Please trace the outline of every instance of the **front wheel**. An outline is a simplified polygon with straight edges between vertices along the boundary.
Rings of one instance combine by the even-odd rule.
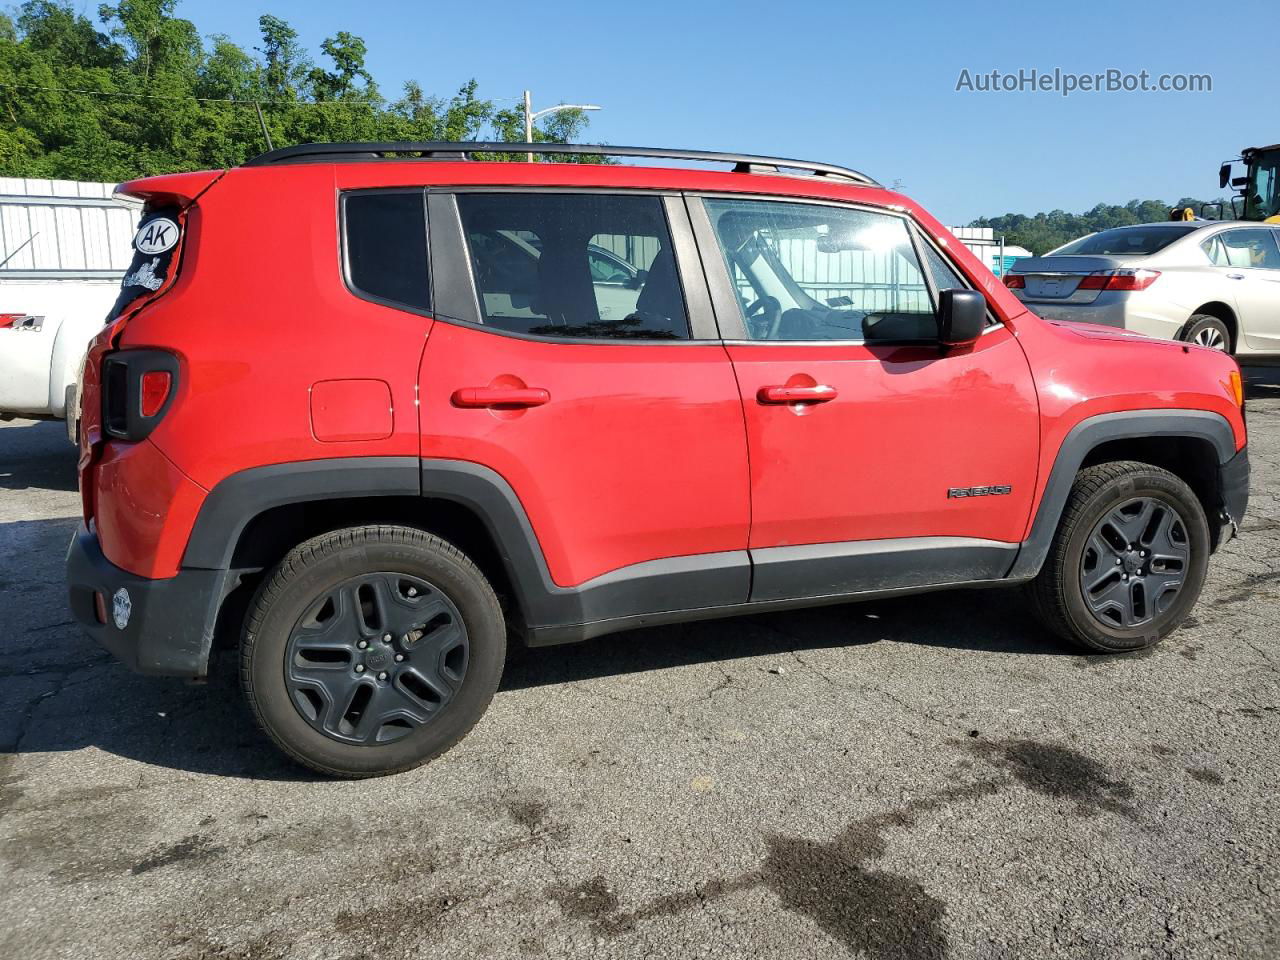
[[[241,647],[241,680],[249,705],[260,725],[285,753],[315,770],[332,776],[365,777],[404,771],[436,757],[462,739],[484,713],[499,684],[505,656],[506,636],[504,619],[492,589],[476,566],[451,544],[416,529],[393,526],[367,526],[336,531],[312,539],[293,549],[260,586],[248,614]]]
[[[1088,468],[1078,474],[1045,564],[1029,588],[1040,619],[1058,635],[1096,652],[1127,652],[1151,646],[1178,627],[1194,605],[1204,584],[1210,547],[1210,534],[1203,507],[1193,492],[1180,478],[1161,468],[1135,462],[1112,462]]]

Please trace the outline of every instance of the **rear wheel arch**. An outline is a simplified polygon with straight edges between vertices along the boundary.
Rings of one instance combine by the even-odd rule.
[[[210,494],[197,517],[182,561],[185,568],[232,570],[237,576],[218,608],[218,635],[222,644],[234,638],[253,593],[263,576],[300,543],[337,529],[370,524],[396,524],[422,530],[455,545],[478,566],[500,596],[514,627],[557,621],[544,607],[556,590],[525,512],[508,484],[495,472],[476,464],[411,457],[338,459],[271,465],[242,471],[221,481]]]
[[[1197,318],[1202,315],[1212,316],[1220,320],[1226,326],[1230,339],[1228,352],[1233,352],[1237,349],[1240,339],[1238,320],[1234,311],[1228,304],[1220,301],[1212,301],[1202,305],[1194,310],[1187,322],[1179,332],[1178,339],[1186,339],[1186,335]]]

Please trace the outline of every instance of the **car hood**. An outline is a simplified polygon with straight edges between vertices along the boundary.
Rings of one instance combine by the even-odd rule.
[[[1085,338],[1099,340],[1141,341],[1155,343],[1164,342],[1140,333],[1105,325],[1070,321],[1046,320],[1053,326]]]

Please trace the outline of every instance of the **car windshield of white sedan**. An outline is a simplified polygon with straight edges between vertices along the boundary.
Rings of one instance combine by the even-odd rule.
[[[1151,255],[1198,228],[1194,226],[1161,225],[1157,226],[1113,228],[1079,239],[1053,251],[1049,255]]]

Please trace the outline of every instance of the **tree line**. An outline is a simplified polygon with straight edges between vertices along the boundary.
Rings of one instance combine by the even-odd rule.
[[[1027,215],[1008,213],[1002,216],[978,218],[968,226],[993,228],[996,236],[1004,236],[1007,243],[1025,247],[1038,256],[1079,237],[1105,229],[1133,224],[1170,220],[1170,209],[1190,207],[1199,215],[1203,201],[1192,198],[1182,198],[1175,205],[1153,200],[1132,200],[1123,205],[1099,204],[1083,214],[1073,214],[1058,210]],[[1225,218],[1231,218],[1231,209],[1228,203],[1221,214]],[[1204,211],[1211,217],[1218,217],[1216,206]]]
[[[96,21],[77,11],[68,0],[27,0],[11,15],[0,12],[0,176],[105,181],[235,165],[267,149],[267,133],[275,147],[321,141],[523,140],[523,117],[519,103],[504,106],[478,95],[478,82],[469,79],[448,97],[429,95],[417,82],[406,82],[396,99],[386,97],[366,65],[367,46],[359,36],[341,30],[322,41],[317,59],[299,43],[298,34],[287,22],[270,14],[259,17],[260,44],[247,51],[224,36],[202,37],[194,23],[175,14],[177,0],[124,0],[99,6]],[[568,142],[579,138],[588,121],[581,111],[563,111],[546,118],[533,135],[538,142]]]

